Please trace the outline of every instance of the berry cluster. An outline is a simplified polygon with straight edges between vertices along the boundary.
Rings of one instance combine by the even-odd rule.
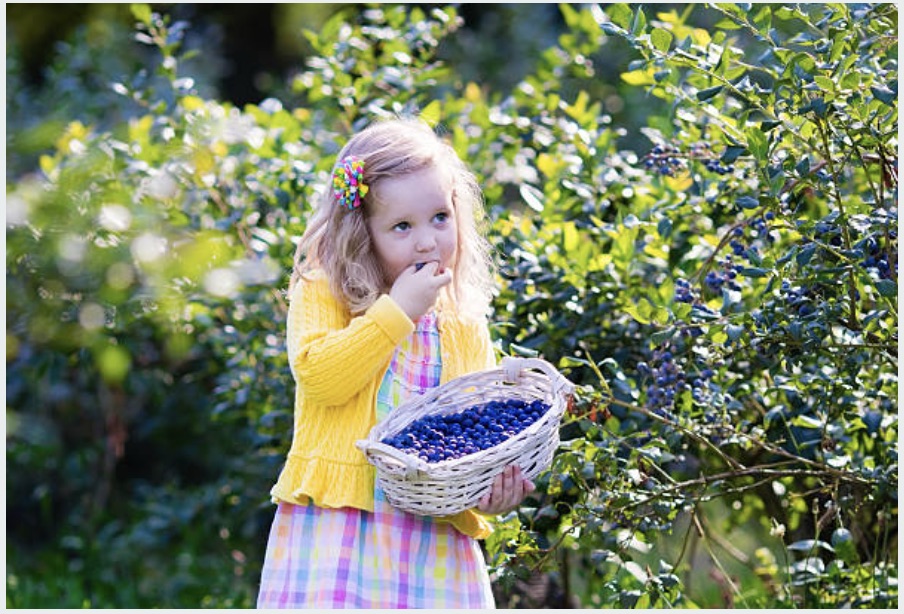
[[[870,237],[863,242],[864,258],[861,265],[875,278],[881,280],[893,279],[897,272],[897,261],[889,262],[889,255],[887,250],[883,249],[879,242],[874,237]]]
[[[686,169],[688,160],[694,160],[703,161],[706,169],[711,172],[721,175],[725,175],[734,172],[734,166],[730,164],[724,165],[711,149],[708,142],[701,141],[691,145],[687,153],[683,153],[676,147],[669,144],[657,144],[643,159],[645,167],[649,170],[653,170],[665,176],[675,176],[678,172]]]
[[[816,307],[813,302],[812,292],[810,289],[793,286],[787,281],[783,281],[781,285],[781,290],[788,305],[798,316],[805,317],[811,315],[816,312]]]
[[[841,227],[829,221],[818,221],[814,227],[814,237],[820,241],[826,243],[836,248],[841,247],[843,243]]]
[[[688,280],[681,278],[675,279],[675,300],[679,302],[693,304],[698,300],[693,288]]]
[[[737,271],[730,255],[718,262],[721,268],[719,271],[713,270],[709,271],[705,278],[705,282],[708,287],[715,291],[720,291],[724,287],[736,291],[740,291],[741,287],[737,282]]]
[[[750,262],[759,258],[758,246],[774,243],[775,239],[771,232],[769,224],[774,218],[774,214],[770,211],[759,217],[747,221],[744,226],[739,226],[733,230],[733,237],[730,242],[730,246],[734,255],[743,257]]]
[[[730,164],[723,165],[721,161],[710,148],[710,144],[706,141],[702,141],[693,145],[691,152],[691,157],[699,160],[703,160],[706,170],[721,175],[725,175],[734,172],[734,166]]]
[[[674,407],[674,402],[679,393],[686,388],[686,377],[680,366],[674,361],[672,353],[667,350],[663,351],[657,350],[653,354],[652,366],[640,361],[637,366],[639,373],[643,376],[648,376],[650,381],[646,389],[648,404],[652,411],[664,417],[671,418],[670,410]]]
[[[714,316],[717,313],[709,307],[701,300],[696,291],[689,281],[683,278],[677,278],[675,281],[675,291],[674,300],[678,302],[689,304],[693,307],[692,313],[696,312],[704,317]],[[698,326],[694,325],[681,329],[680,333],[682,336],[694,338],[701,336],[704,331]]]
[[[707,402],[712,398],[709,392],[709,382],[714,373],[712,369],[707,367],[700,371],[697,375],[691,382],[692,398],[699,404],[703,404]]]
[[[655,350],[650,363],[639,362],[637,366],[639,374],[646,379],[647,406],[657,415],[674,420],[673,413],[676,401],[683,391],[690,391],[693,402],[699,406],[712,405],[714,401],[714,392],[719,388],[712,383],[715,371],[707,364],[702,367],[698,364],[687,370],[675,358],[669,350]],[[715,417],[707,417],[705,422],[713,422]]]
[[[397,434],[383,439],[383,443],[432,463],[462,457],[494,446],[516,435],[541,418],[550,406],[541,400],[528,402],[518,399],[510,399],[505,401],[491,401],[483,405],[474,406],[457,413],[425,416],[414,421]]]
[[[705,162],[705,167],[708,171],[716,173],[720,175],[725,175],[730,173],[734,171],[734,167],[731,165],[724,165],[717,159],[710,159]]]
[[[657,145],[644,157],[644,164],[647,169],[656,171],[665,176],[674,176],[686,167],[684,161],[679,157],[680,153],[677,149],[667,144]]]

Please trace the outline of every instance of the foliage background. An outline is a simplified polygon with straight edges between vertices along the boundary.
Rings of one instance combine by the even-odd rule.
[[[504,519],[486,546],[500,606],[681,607],[897,607],[897,8],[892,4],[812,5],[499,5],[477,18],[474,7],[318,5],[287,23],[308,25],[307,34],[289,33],[305,61],[256,79],[256,90],[226,98],[230,37],[185,5],[134,5],[120,27],[123,5],[71,33],[36,79],[21,27],[7,30],[7,417],[7,607],[251,607],[272,512],[267,495],[289,442],[291,387],[282,344],[287,272],[314,193],[324,185],[336,152],[351,129],[388,113],[419,113],[437,124],[476,171],[484,188],[502,269],[494,330],[500,354],[541,354],[580,385],[576,408],[562,427],[563,446],[533,500]]]

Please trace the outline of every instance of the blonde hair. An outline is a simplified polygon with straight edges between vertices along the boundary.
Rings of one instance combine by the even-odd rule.
[[[482,193],[473,174],[450,146],[437,135],[429,125],[418,119],[389,119],[373,123],[352,137],[338,154],[338,162],[351,155],[364,162],[363,180],[370,188],[360,209],[348,210],[340,204],[330,188],[322,195],[297,247],[290,289],[307,273],[319,269],[325,273],[336,296],[345,301],[352,315],[363,313],[387,290],[382,270],[373,251],[366,220],[373,205],[382,179],[401,177],[433,166],[449,174],[452,180],[452,198],[458,234],[457,257],[452,273],[453,281],[444,293],[457,311],[488,316],[495,280],[495,269],[490,246],[485,237],[486,223]]]

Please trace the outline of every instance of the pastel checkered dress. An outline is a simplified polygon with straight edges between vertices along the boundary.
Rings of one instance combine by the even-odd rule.
[[[381,490],[377,486],[373,513],[349,507],[336,509],[280,503],[270,533],[258,597],[258,608],[495,608],[488,572],[477,540],[459,532],[450,524],[396,510],[386,502]],[[439,385],[441,369],[439,338],[435,315],[430,313],[419,320],[413,333],[397,348],[378,393],[377,418],[381,419],[407,398]]]

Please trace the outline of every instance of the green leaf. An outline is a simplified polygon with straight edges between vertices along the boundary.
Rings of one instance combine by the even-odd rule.
[[[721,161],[727,164],[730,164],[736,161],[740,155],[744,153],[747,150],[745,146],[731,145],[725,148],[725,150],[720,158]]]
[[[625,311],[630,315],[638,322],[642,324],[649,324],[651,321],[652,311],[652,306],[646,298],[641,297],[636,305],[629,305],[625,307]]]
[[[130,7],[132,14],[136,20],[145,25],[150,25],[152,17],[152,12],[150,6],[147,4],[131,4]]]
[[[654,28],[651,33],[651,40],[654,46],[659,50],[663,52],[668,52],[673,37],[671,33],[661,28]]]
[[[702,102],[710,99],[717,95],[725,87],[720,85],[717,86],[698,91],[696,95],[697,99]]]
[[[657,227],[657,232],[663,239],[667,239],[671,234],[672,229],[673,225],[671,219],[667,218],[663,218],[658,222]]]
[[[522,346],[513,343],[509,343],[509,349],[510,355],[514,356],[518,356],[531,358],[535,358],[539,356],[539,352],[536,350]]]
[[[632,10],[628,4],[620,3],[618,4],[614,4],[606,8],[605,12],[613,23],[625,30],[627,30],[630,26],[632,18]]]
[[[741,338],[745,330],[743,326],[734,324],[728,324],[726,327],[726,332],[730,341],[734,342]]]
[[[580,237],[574,222],[567,222],[562,225],[563,248],[566,254],[577,249],[580,243]]]
[[[757,160],[764,161],[768,159],[768,138],[766,134],[756,127],[749,127],[744,131],[747,138],[747,147],[750,152]]]
[[[662,307],[655,307],[652,314],[652,319],[654,323],[661,325],[665,325],[669,323],[670,317],[670,313],[666,308]]]
[[[693,308],[690,304],[681,302],[677,302],[673,305],[672,309],[676,319],[683,321],[687,319],[691,312]]]
[[[822,422],[814,417],[806,415],[801,415],[793,418],[791,422],[792,426],[799,426],[808,429],[822,429]]]
[[[749,10],[749,8],[746,9],[739,5],[734,3],[716,3],[715,6],[724,11],[732,14],[743,19],[746,17],[746,10]],[[748,7],[750,5],[745,5]]]
[[[667,329],[665,330],[658,330],[650,335],[650,341],[655,345],[660,345],[664,344],[674,337],[674,329]]]
[[[829,61],[831,63],[837,62],[845,53],[849,51],[850,44],[849,46],[848,38],[845,32],[839,32],[834,38],[830,54]],[[843,74],[844,71],[840,71],[835,74]]]
[[[735,22],[729,19],[721,19],[713,26],[717,29],[722,30],[737,30],[741,28],[741,26]]]
[[[738,271],[742,276],[755,278],[759,278],[767,276],[771,270],[762,268],[754,267],[741,267]]]
[[[642,7],[638,7],[634,15],[634,19],[631,28],[631,32],[635,37],[641,35],[645,30],[647,23],[645,15]]]
[[[796,261],[800,266],[804,266],[808,264],[812,258],[816,251],[817,247],[816,243],[809,243],[800,250],[796,257]]]
[[[814,77],[814,81],[819,87],[828,92],[835,92],[835,83],[831,78],[819,75]]]
[[[813,99],[806,105],[800,108],[800,113],[814,112],[819,118],[825,118],[827,110],[827,105],[825,99],[822,97],[817,97]]]
[[[739,197],[736,201],[737,205],[744,209],[756,209],[759,205],[759,200],[755,197],[747,195]]]
[[[585,366],[589,366],[590,363],[585,359],[580,358],[571,356],[564,356],[560,358],[558,365],[559,368],[568,368]]]
[[[543,201],[544,197],[543,193],[537,188],[528,184],[522,184],[519,191],[526,204],[536,212],[541,213],[544,211],[544,205]]]
[[[643,69],[645,70],[633,70],[620,74],[621,78],[627,83],[634,86],[645,85],[651,85],[656,82],[651,70]]]
[[[772,9],[767,5],[761,9],[753,19],[754,24],[755,24],[760,32],[768,32],[771,27],[772,21]]]
[[[876,286],[881,296],[886,297],[893,297],[897,295],[897,284],[893,281],[888,279],[884,279],[877,282]]]
[[[811,539],[805,539],[793,543],[787,546],[788,549],[793,551],[806,552],[812,551],[818,548],[822,548],[831,552],[832,548],[827,542]]]
[[[874,96],[886,105],[894,107],[897,100],[897,93],[885,85],[876,85],[869,87]]]
[[[427,106],[423,108],[419,114],[420,118],[433,127],[438,124],[441,118],[442,106],[439,100],[432,100]]]

